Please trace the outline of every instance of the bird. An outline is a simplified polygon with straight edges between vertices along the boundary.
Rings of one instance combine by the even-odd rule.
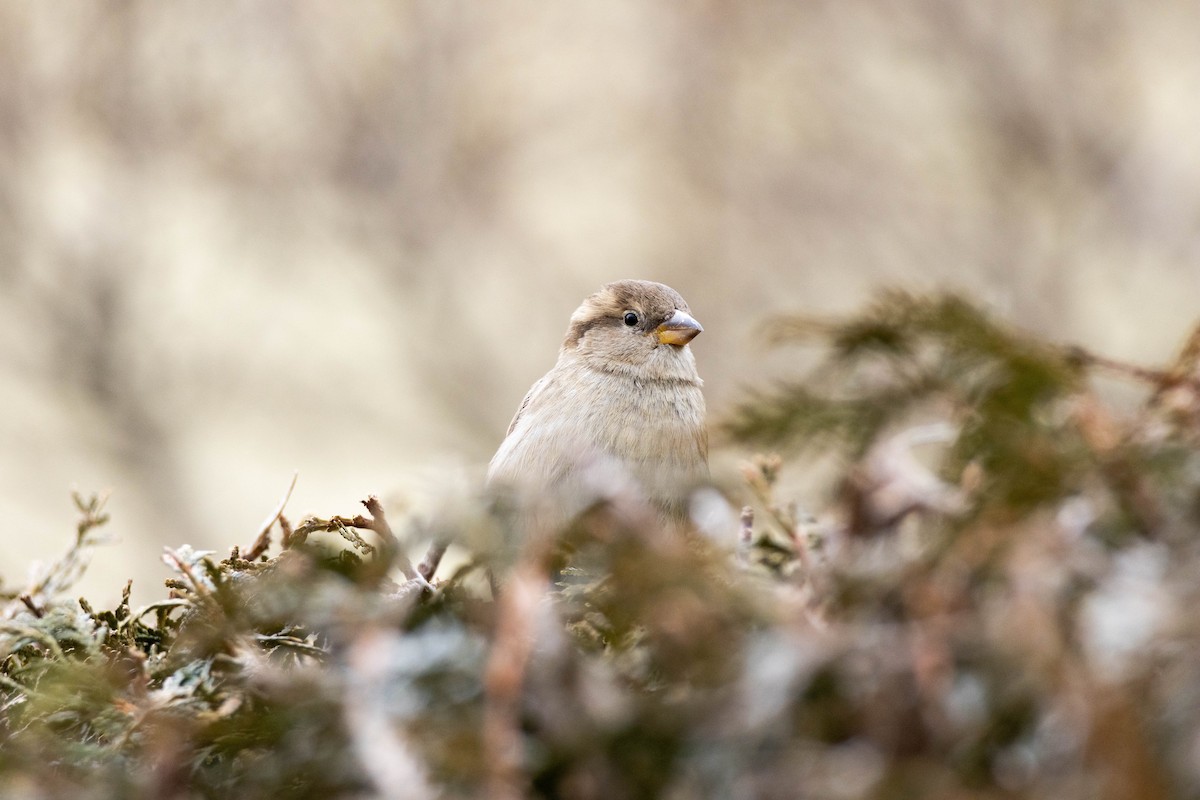
[[[686,516],[686,492],[708,480],[708,440],[702,384],[689,343],[704,330],[681,295],[667,285],[644,280],[622,280],[607,284],[585,299],[572,315],[555,364],[526,394],[488,468],[487,485],[507,487],[529,506],[540,508],[542,526],[561,526],[616,486],[635,494],[664,521],[681,522]]]

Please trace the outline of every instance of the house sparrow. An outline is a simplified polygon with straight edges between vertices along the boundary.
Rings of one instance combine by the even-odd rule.
[[[703,330],[678,292],[663,284],[637,280],[625,280],[606,285],[585,300],[573,314],[555,366],[529,389],[488,469],[488,484],[511,487],[522,500],[540,509],[539,526],[560,525],[617,486],[635,490],[668,520],[681,520],[685,512],[684,493],[708,477],[705,406],[694,356],[687,344]],[[609,488],[597,488],[598,480]]]

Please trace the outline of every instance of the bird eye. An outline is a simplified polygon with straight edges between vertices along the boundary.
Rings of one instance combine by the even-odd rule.
[[[636,326],[639,322],[639,317],[637,313],[629,311],[624,314],[623,320],[625,325],[631,327]]]

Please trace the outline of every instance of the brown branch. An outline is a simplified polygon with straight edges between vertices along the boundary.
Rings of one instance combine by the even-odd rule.
[[[385,553],[396,554],[399,549],[398,540],[387,521],[385,512],[377,496],[371,495],[361,502],[371,516],[367,518],[357,515],[356,520],[361,520],[366,523],[366,528],[375,532],[383,542]],[[408,565],[410,571],[411,565]]]
[[[318,531],[338,533],[359,547],[372,548],[356,536],[351,537],[352,529],[370,530],[375,533],[381,540],[380,556],[375,563],[380,567],[379,577],[393,562],[397,565],[406,579],[415,582],[424,592],[433,590],[426,573],[414,567],[411,561],[401,550],[398,539],[387,520],[385,511],[379,499],[372,495],[361,502],[370,514],[351,517],[335,516],[328,519],[312,518],[306,520],[293,532],[289,526],[285,529],[284,548],[304,541],[310,534]],[[441,557],[440,552],[432,562],[431,575]],[[431,560],[428,553],[425,561]]]
[[[390,564],[395,562],[406,579],[416,581],[426,589],[431,589],[426,576],[412,565],[411,561],[401,550],[398,539],[387,521],[385,512],[381,503],[376,496],[372,495],[362,502],[371,516],[367,517],[355,516],[355,526],[371,530],[379,536],[383,545],[383,564]]]
[[[281,531],[281,549],[286,550],[292,547],[295,535],[294,531],[288,519],[283,514],[279,514],[278,520]]]
[[[448,547],[447,543],[443,541],[435,541],[429,547],[417,568],[417,573],[427,581],[431,581]]]
[[[495,636],[484,674],[485,693],[483,727],[487,796],[495,800],[520,800],[527,795],[528,781],[522,770],[521,701],[526,673],[534,642],[534,623],[538,606],[550,585],[539,559],[533,558],[518,566],[498,596]]]
[[[37,617],[40,618],[44,616],[45,611],[37,605],[29,594],[22,594],[19,598],[22,603]]]
[[[1160,389],[1169,386],[1186,384],[1200,390],[1200,380],[1168,370],[1145,368],[1093,353],[1080,346],[1074,345],[1064,348],[1064,354],[1068,361],[1078,364],[1083,367],[1096,368],[1137,380],[1153,384]]]
[[[287,490],[275,509],[264,521],[260,527],[260,532],[253,543],[242,557],[247,561],[255,561],[266,552],[270,545],[270,530],[280,518],[295,488],[298,478],[298,471],[296,471]]]

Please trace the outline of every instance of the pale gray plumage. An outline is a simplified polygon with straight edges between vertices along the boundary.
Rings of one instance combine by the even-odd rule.
[[[708,478],[705,406],[693,353],[687,343],[702,330],[681,296],[668,286],[653,282],[628,280],[609,284],[588,298],[573,314],[555,366],[530,388],[489,468],[488,483],[508,486],[529,497],[569,507],[564,513],[554,513],[556,523],[575,509],[574,500],[588,501],[585,472],[599,469],[632,481],[643,496],[669,517],[681,516],[685,491]]]

